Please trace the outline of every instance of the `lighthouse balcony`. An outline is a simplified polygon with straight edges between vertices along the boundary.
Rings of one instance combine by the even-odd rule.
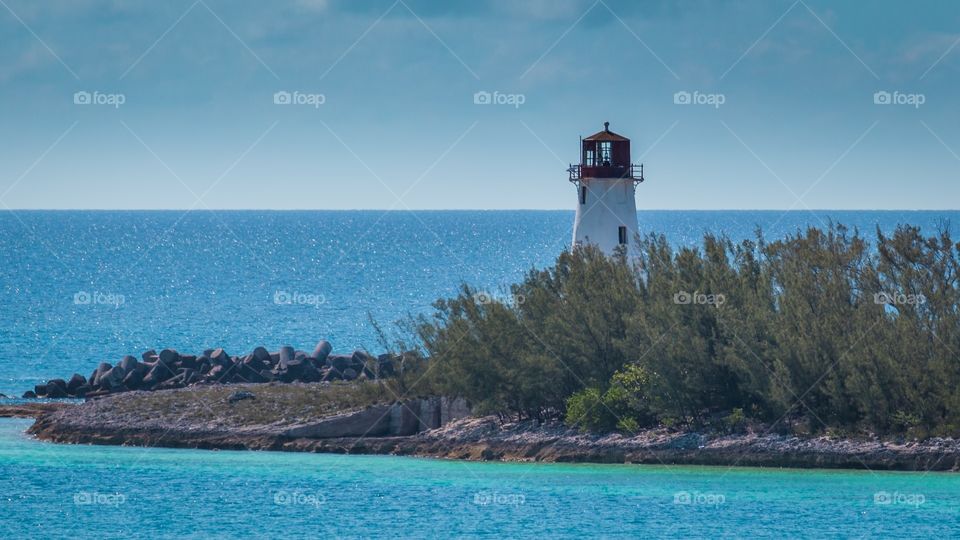
[[[637,182],[643,182],[643,165],[632,164],[628,165],[605,165],[597,166],[571,165],[568,170],[569,174],[569,180],[572,182],[578,182],[584,179],[593,178],[618,178],[631,179]]]

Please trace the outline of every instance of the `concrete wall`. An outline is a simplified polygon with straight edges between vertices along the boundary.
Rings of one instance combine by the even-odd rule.
[[[424,399],[409,400],[388,405],[371,406],[360,411],[346,413],[324,418],[319,421],[290,428],[283,435],[294,438],[337,438],[346,437],[409,436],[419,432],[438,428],[452,421],[472,415],[469,406],[463,399],[456,399],[435,397]]]

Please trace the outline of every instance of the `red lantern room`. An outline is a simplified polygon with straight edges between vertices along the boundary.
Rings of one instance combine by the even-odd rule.
[[[596,178],[628,178],[638,182],[643,182],[643,165],[636,166],[631,163],[629,139],[609,130],[609,122],[604,122],[604,130],[594,134],[581,140],[581,161],[579,165],[572,165],[569,170],[571,181],[578,182],[583,179]]]

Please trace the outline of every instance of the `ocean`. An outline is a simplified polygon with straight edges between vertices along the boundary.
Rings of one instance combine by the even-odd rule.
[[[303,211],[281,212],[257,211],[0,211],[0,393],[18,397],[37,383],[78,372],[86,376],[102,361],[114,363],[124,355],[168,347],[191,353],[220,346],[236,356],[262,344],[273,351],[285,344],[310,351],[319,339],[329,339],[338,353],[362,347],[374,352],[383,351],[370,320],[388,329],[407,316],[430,312],[432,301],[455,293],[466,282],[496,297],[531,269],[547,266],[571,242],[573,211]],[[770,240],[812,225],[842,223],[873,238],[876,227],[889,232],[899,223],[915,224],[932,234],[938,226],[950,226],[955,238],[960,237],[960,211],[913,212],[907,211],[640,211],[640,233],[664,233],[673,245],[700,245],[704,231],[737,239],[753,238],[759,226]]]
[[[22,434],[30,420],[0,420],[0,491],[3,495],[0,527],[5,538],[35,537],[158,538],[518,538],[715,538],[956,538],[960,533],[960,477],[950,473],[897,473],[858,471],[788,470],[713,467],[499,463],[467,462],[403,457],[188,450],[62,445],[33,441]]]
[[[34,441],[23,433],[30,420],[0,419],[0,530],[3,537],[224,538],[253,537],[585,537],[781,537],[840,538],[886,536],[945,538],[960,536],[960,477],[953,474],[658,466],[479,463],[382,456],[355,456],[56,445]],[[429,312],[432,301],[452,294],[465,282],[496,295],[530,269],[547,266],[570,243],[572,211],[279,212],[19,211],[0,213],[0,392],[14,396],[49,378],[90,373],[97,364],[151,348],[170,347],[189,352],[220,346],[237,355],[261,344],[273,349],[287,343],[306,350],[325,337],[342,353],[358,347],[380,350],[371,319],[385,326],[411,315]],[[857,228],[871,239],[877,227],[889,232],[899,223],[918,225],[929,234],[944,226],[960,238],[960,212],[781,211],[640,211],[640,231],[664,233],[674,246],[699,244],[704,232],[723,233],[734,239],[752,238],[759,226],[768,240],[830,221]]]

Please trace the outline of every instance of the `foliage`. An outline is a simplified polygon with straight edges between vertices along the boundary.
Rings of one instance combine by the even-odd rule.
[[[586,388],[574,394],[567,400],[566,423],[583,431],[607,431],[616,430],[629,434],[633,434],[642,427],[649,427],[655,423],[655,418],[646,400],[646,392],[649,385],[649,376],[643,368],[635,364],[629,364],[621,371],[616,372],[611,378],[609,386],[604,393],[597,387]]]
[[[874,245],[839,224],[822,229],[810,228],[768,244],[758,230],[756,240],[733,243],[728,238],[705,235],[703,247],[672,249],[661,235],[640,239],[631,260],[621,253],[609,258],[590,246],[563,253],[551,268],[532,271],[510,290],[515,302],[497,301],[465,285],[457,297],[436,302],[434,315],[415,320],[415,332],[430,360],[429,383],[444,392],[466,398],[484,412],[533,417],[565,416],[569,424],[593,431],[631,431],[654,424],[702,424],[718,418],[725,429],[739,429],[750,419],[823,431],[828,428],[889,433],[960,435],[960,249],[943,227],[934,237],[923,237],[917,227],[900,226],[890,236],[877,231]]]

